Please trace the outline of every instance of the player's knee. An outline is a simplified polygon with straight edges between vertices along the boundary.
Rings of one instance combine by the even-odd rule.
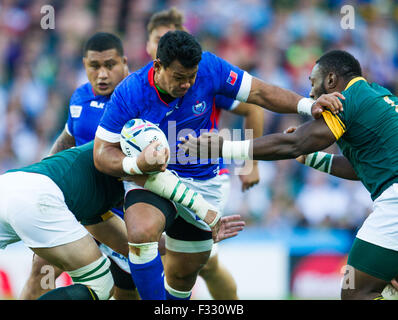
[[[150,242],[157,241],[161,238],[162,229],[159,225],[159,222],[155,220],[150,220],[142,223],[135,223],[128,227],[128,241],[132,243],[145,243]]]
[[[145,243],[150,242],[157,241],[159,237],[159,233],[155,230],[149,226],[138,229],[134,229],[129,232],[128,237],[128,241],[131,243]]]
[[[108,258],[104,256],[90,264],[79,269],[68,272],[72,279],[74,283],[80,283],[86,286],[95,292],[99,300],[107,300],[112,296],[114,287],[114,281],[109,268],[110,266],[110,262]]]
[[[189,287],[191,283],[195,283],[195,281],[199,273],[199,272],[203,266],[203,264],[191,263],[187,262],[179,267],[175,268],[171,271],[169,270],[168,274],[169,278],[174,278],[173,282],[175,282],[181,284],[181,286],[185,287]]]

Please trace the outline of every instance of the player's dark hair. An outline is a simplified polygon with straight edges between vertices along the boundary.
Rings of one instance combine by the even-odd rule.
[[[172,62],[176,60],[180,62],[185,68],[192,68],[199,64],[202,54],[202,50],[200,45],[196,39],[190,34],[184,31],[177,30],[175,31],[170,31],[161,37],[158,44],[157,57],[166,69]]]
[[[121,57],[124,55],[124,51],[122,42],[119,37],[113,34],[104,32],[98,32],[89,38],[84,45],[83,52],[84,56],[86,56],[88,50],[97,51],[101,52],[106,50],[115,49]]]
[[[177,30],[184,30],[183,23],[184,23],[184,19],[183,14],[174,7],[171,8],[167,10],[163,10],[152,15],[147,25],[147,30],[148,34],[151,34],[153,30],[161,26],[168,27],[173,26]]]
[[[324,78],[329,72],[334,72],[339,76],[345,79],[349,79],[358,76],[362,76],[362,72],[360,64],[356,58],[349,53],[345,51],[341,50],[332,50],[321,56],[316,62],[319,66]]]

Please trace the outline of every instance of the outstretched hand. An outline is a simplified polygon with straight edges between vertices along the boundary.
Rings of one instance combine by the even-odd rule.
[[[241,231],[242,231],[245,225],[245,222],[241,220],[241,215],[232,215],[230,216],[221,217],[217,223],[213,228],[212,226],[212,231],[213,241],[216,243],[229,238],[235,237]]]
[[[339,112],[343,111],[343,105],[340,99],[345,100],[345,97],[339,92],[332,92],[334,93],[327,94],[323,94],[317,99],[316,100],[312,106],[312,116],[316,119],[320,118],[322,113],[323,112],[328,109],[329,110],[334,114],[338,114]]]
[[[223,139],[222,136],[217,133],[213,132],[205,132],[196,138],[189,134],[187,140],[183,137],[179,138],[180,143],[181,141],[180,147],[185,153],[192,157],[199,157],[202,159],[213,159],[220,157],[222,152]]]

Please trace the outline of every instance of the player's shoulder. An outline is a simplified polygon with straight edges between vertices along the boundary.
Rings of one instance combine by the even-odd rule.
[[[115,89],[120,94],[132,93],[135,95],[140,92],[142,92],[142,88],[149,84],[148,80],[150,71],[153,66],[153,62],[150,62],[145,66],[131,73],[120,82]]]
[[[79,86],[73,93],[71,99],[71,104],[83,104],[85,101],[92,100],[95,96],[93,89],[90,83],[90,81]]]
[[[213,53],[212,53],[208,51],[203,51],[202,53],[202,57],[200,62],[200,66],[203,65],[210,65],[214,64],[218,61],[219,57]]]
[[[377,87],[373,84],[369,83],[365,78],[361,77],[356,77],[349,81],[349,82],[346,87],[342,93],[346,97],[353,97],[359,98],[364,96],[369,96],[373,95],[383,87],[377,86]]]
[[[209,74],[212,75],[218,75],[220,71],[219,65],[220,59],[220,58],[214,54],[210,52],[206,51],[203,51],[201,60],[199,64],[198,75],[199,78],[203,77],[208,78]]]
[[[369,83],[366,79],[361,77],[357,77],[350,81],[345,89],[342,93],[346,99],[343,103],[349,107],[359,106],[363,108],[365,104],[369,104],[373,105],[375,100],[383,96],[389,96],[393,94],[387,89],[383,87],[376,83]]]

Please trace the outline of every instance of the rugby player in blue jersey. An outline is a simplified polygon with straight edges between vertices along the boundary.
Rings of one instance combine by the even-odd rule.
[[[190,132],[199,137],[201,129],[210,130],[216,128],[213,115],[215,95],[221,94],[240,101],[252,103],[280,113],[290,113],[303,112],[319,117],[325,106],[338,113],[342,106],[338,98],[333,95],[322,96],[315,101],[300,96],[290,91],[267,84],[208,52],[202,52],[201,47],[193,36],[183,31],[172,31],[165,34],[159,41],[156,60],[125,78],[115,90],[97,130],[94,142],[94,162],[98,170],[113,176],[139,176],[147,172],[139,167],[134,157],[126,157],[121,150],[119,141],[121,129],[126,122],[133,118],[143,118],[156,124],[168,135],[171,152],[171,157],[168,167],[191,189],[201,193],[205,199],[217,209],[222,203],[222,195],[218,172],[218,162],[201,163],[185,157],[185,152],[177,147],[178,138],[185,136]],[[218,217],[208,212],[199,218],[191,211],[181,207],[179,203],[166,200],[132,182],[125,183],[125,216],[129,245],[129,260],[130,270],[142,299],[189,299],[199,271],[207,261],[213,245],[212,232]],[[176,193],[179,200],[183,201],[185,195],[180,193],[176,175],[162,175],[161,183],[169,187],[175,185],[171,200]],[[164,229],[166,233],[166,259],[164,269],[158,252],[158,241]]]
[[[214,244],[208,261],[200,271],[199,275],[203,278],[212,297],[216,300],[234,300],[238,299],[236,283],[232,275],[224,265],[218,260],[218,245]],[[244,117],[245,123],[244,127],[248,130],[252,130],[253,139],[259,137],[263,134],[264,116],[264,110],[260,107],[250,104],[241,102],[225,96],[217,95],[215,101],[214,117],[217,129],[218,127],[218,122],[223,109]],[[159,40],[167,31],[180,30],[186,31],[183,25],[183,14],[173,7],[172,8],[158,12],[151,16],[147,26],[148,39],[146,49],[152,60],[156,60],[156,53]],[[242,191],[247,190],[259,182],[259,173],[257,161],[246,161],[245,165],[240,171],[239,178],[242,184]],[[224,206],[229,196],[230,184],[229,170],[221,161],[219,167],[219,172],[221,184],[221,189],[223,193]]]
[[[109,99],[114,89],[125,76],[129,75],[128,67],[121,40],[113,34],[100,32],[93,35],[85,44],[83,62],[87,77],[89,81],[76,89],[70,100],[68,119],[64,129],[51,148],[50,154],[54,154],[63,150],[82,145],[94,139],[96,129],[104,111],[105,105]],[[138,295],[131,277],[126,258],[101,243],[100,247],[110,258],[111,264],[110,268],[115,282],[114,299],[138,299]],[[40,285],[43,276],[40,272],[43,266],[50,264],[39,256],[34,255],[31,273],[20,295],[20,299],[36,299],[50,289],[43,289]],[[117,224],[124,224],[123,220],[115,216],[108,216]],[[64,271],[54,266],[56,279]],[[111,211],[122,217],[122,209],[115,208]]]

